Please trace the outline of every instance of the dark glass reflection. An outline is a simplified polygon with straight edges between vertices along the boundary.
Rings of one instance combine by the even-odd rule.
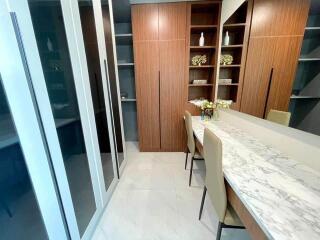
[[[108,124],[106,116],[106,109],[104,99],[103,86],[102,81],[98,47],[94,16],[93,7],[92,1],[79,0],[78,2],[81,20],[81,23],[84,41],[90,81],[91,92],[94,110],[96,123],[96,128],[97,132],[103,171],[105,183],[105,189],[107,190],[111,183],[114,178],[113,168],[110,147],[109,135],[108,130]]]
[[[40,0],[38,1],[28,0],[34,29],[48,92],[52,110],[56,125],[57,132],[70,188],[78,226],[81,237],[95,212],[96,208],[88,161],[80,117],[74,82],[64,24],[60,2],[54,0],[50,1]]]
[[[108,1],[106,0],[102,0],[101,3],[102,7],[103,21],[105,37],[105,44],[107,53],[108,61],[108,67],[110,87],[111,93],[113,113],[114,122],[114,126],[116,138],[116,142],[118,154],[117,153],[119,166],[120,166],[124,159],[123,149],[122,134],[120,119],[119,105],[116,80],[116,67],[114,61],[114,55],[112,41],[112,37],[110,17]]]
[[[2,84],[0,82],[0,240],[15,239],[38,240],[48,239],[47,235],[30,179],[24,157],[20,145],[20,143],[8,105]]]

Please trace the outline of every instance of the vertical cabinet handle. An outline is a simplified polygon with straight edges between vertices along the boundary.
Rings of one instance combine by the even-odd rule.
[[[158,98],[159,104],[159,129],[160,145],[160,150],[161,148],[161,140],[162,142],[161,135],[161,98],[160,93],[161,95],[161,88],[160,90],[161,85],[160,78],[161,80],[160,69],[158,72],[158,96],[159,100]]]
[[[268,85],[266,99],[264,107],[264,111],[263,116],[265,119],[267,112],[266,112],[267,110],[268,103],[270,91],[272,83],[273,77],[274,68],[272,67],[270,72]]]
[[[112,101],[110,88],[109,81],[107,65],[107,62],[105,58],[104,61],[104,65],[106,76],[106,81],[108,97],[111,109],[110,108],[111,121],[112,127],[113,139],[115,154],[116,160],[117,172],[117,176],[119,180],[120,178],[119,171],[118,154],[116,138],[115,128],[114,123],[113,109],[112,105]]]

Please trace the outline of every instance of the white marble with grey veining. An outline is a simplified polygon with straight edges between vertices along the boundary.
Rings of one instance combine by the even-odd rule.
[[[198,117],[193,117],[193,129],[198,140],[203,144],[203,138],[204,128],[206,127],[215,133],[221,140],[223,144],[223,168],[225,177],[229,183],[263,230],[270,239],[288,239],[292,240],[309,239],[320,239],[320,173],[288,157],[273,147],[264,144],[240,129],[236,128],[229,124],[222,121],[203,121]]]

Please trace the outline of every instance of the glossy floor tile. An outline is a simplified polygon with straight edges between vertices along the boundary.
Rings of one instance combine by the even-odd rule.
[[[132,143],[128,143],[128,163],[119,183],[101,219],[93,238],[95,240],[197,240],[210,240],[215,239],[217,229],[218,221],[208,197],[206,200],[202,220],[198,222],[198,216],[204,181],[205,171],[204,161],[197,161],[194,165],[194,173],[191,187],[188,186],[189,170],[190,159],[188,169],[184,170],[185,153],[142,153],[138,152],[136,145]],[[245,230],[228,230],[223,230],[222,240],[232,240],[230,239],[243,240],[250,239]]]

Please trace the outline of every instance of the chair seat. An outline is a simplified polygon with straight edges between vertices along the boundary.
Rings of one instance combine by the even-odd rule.
[[[238,216],[234,210],[229,204],[227,207],[225,218],[224,220],[224,224],[234,226],[243,226],[243,224]]]

